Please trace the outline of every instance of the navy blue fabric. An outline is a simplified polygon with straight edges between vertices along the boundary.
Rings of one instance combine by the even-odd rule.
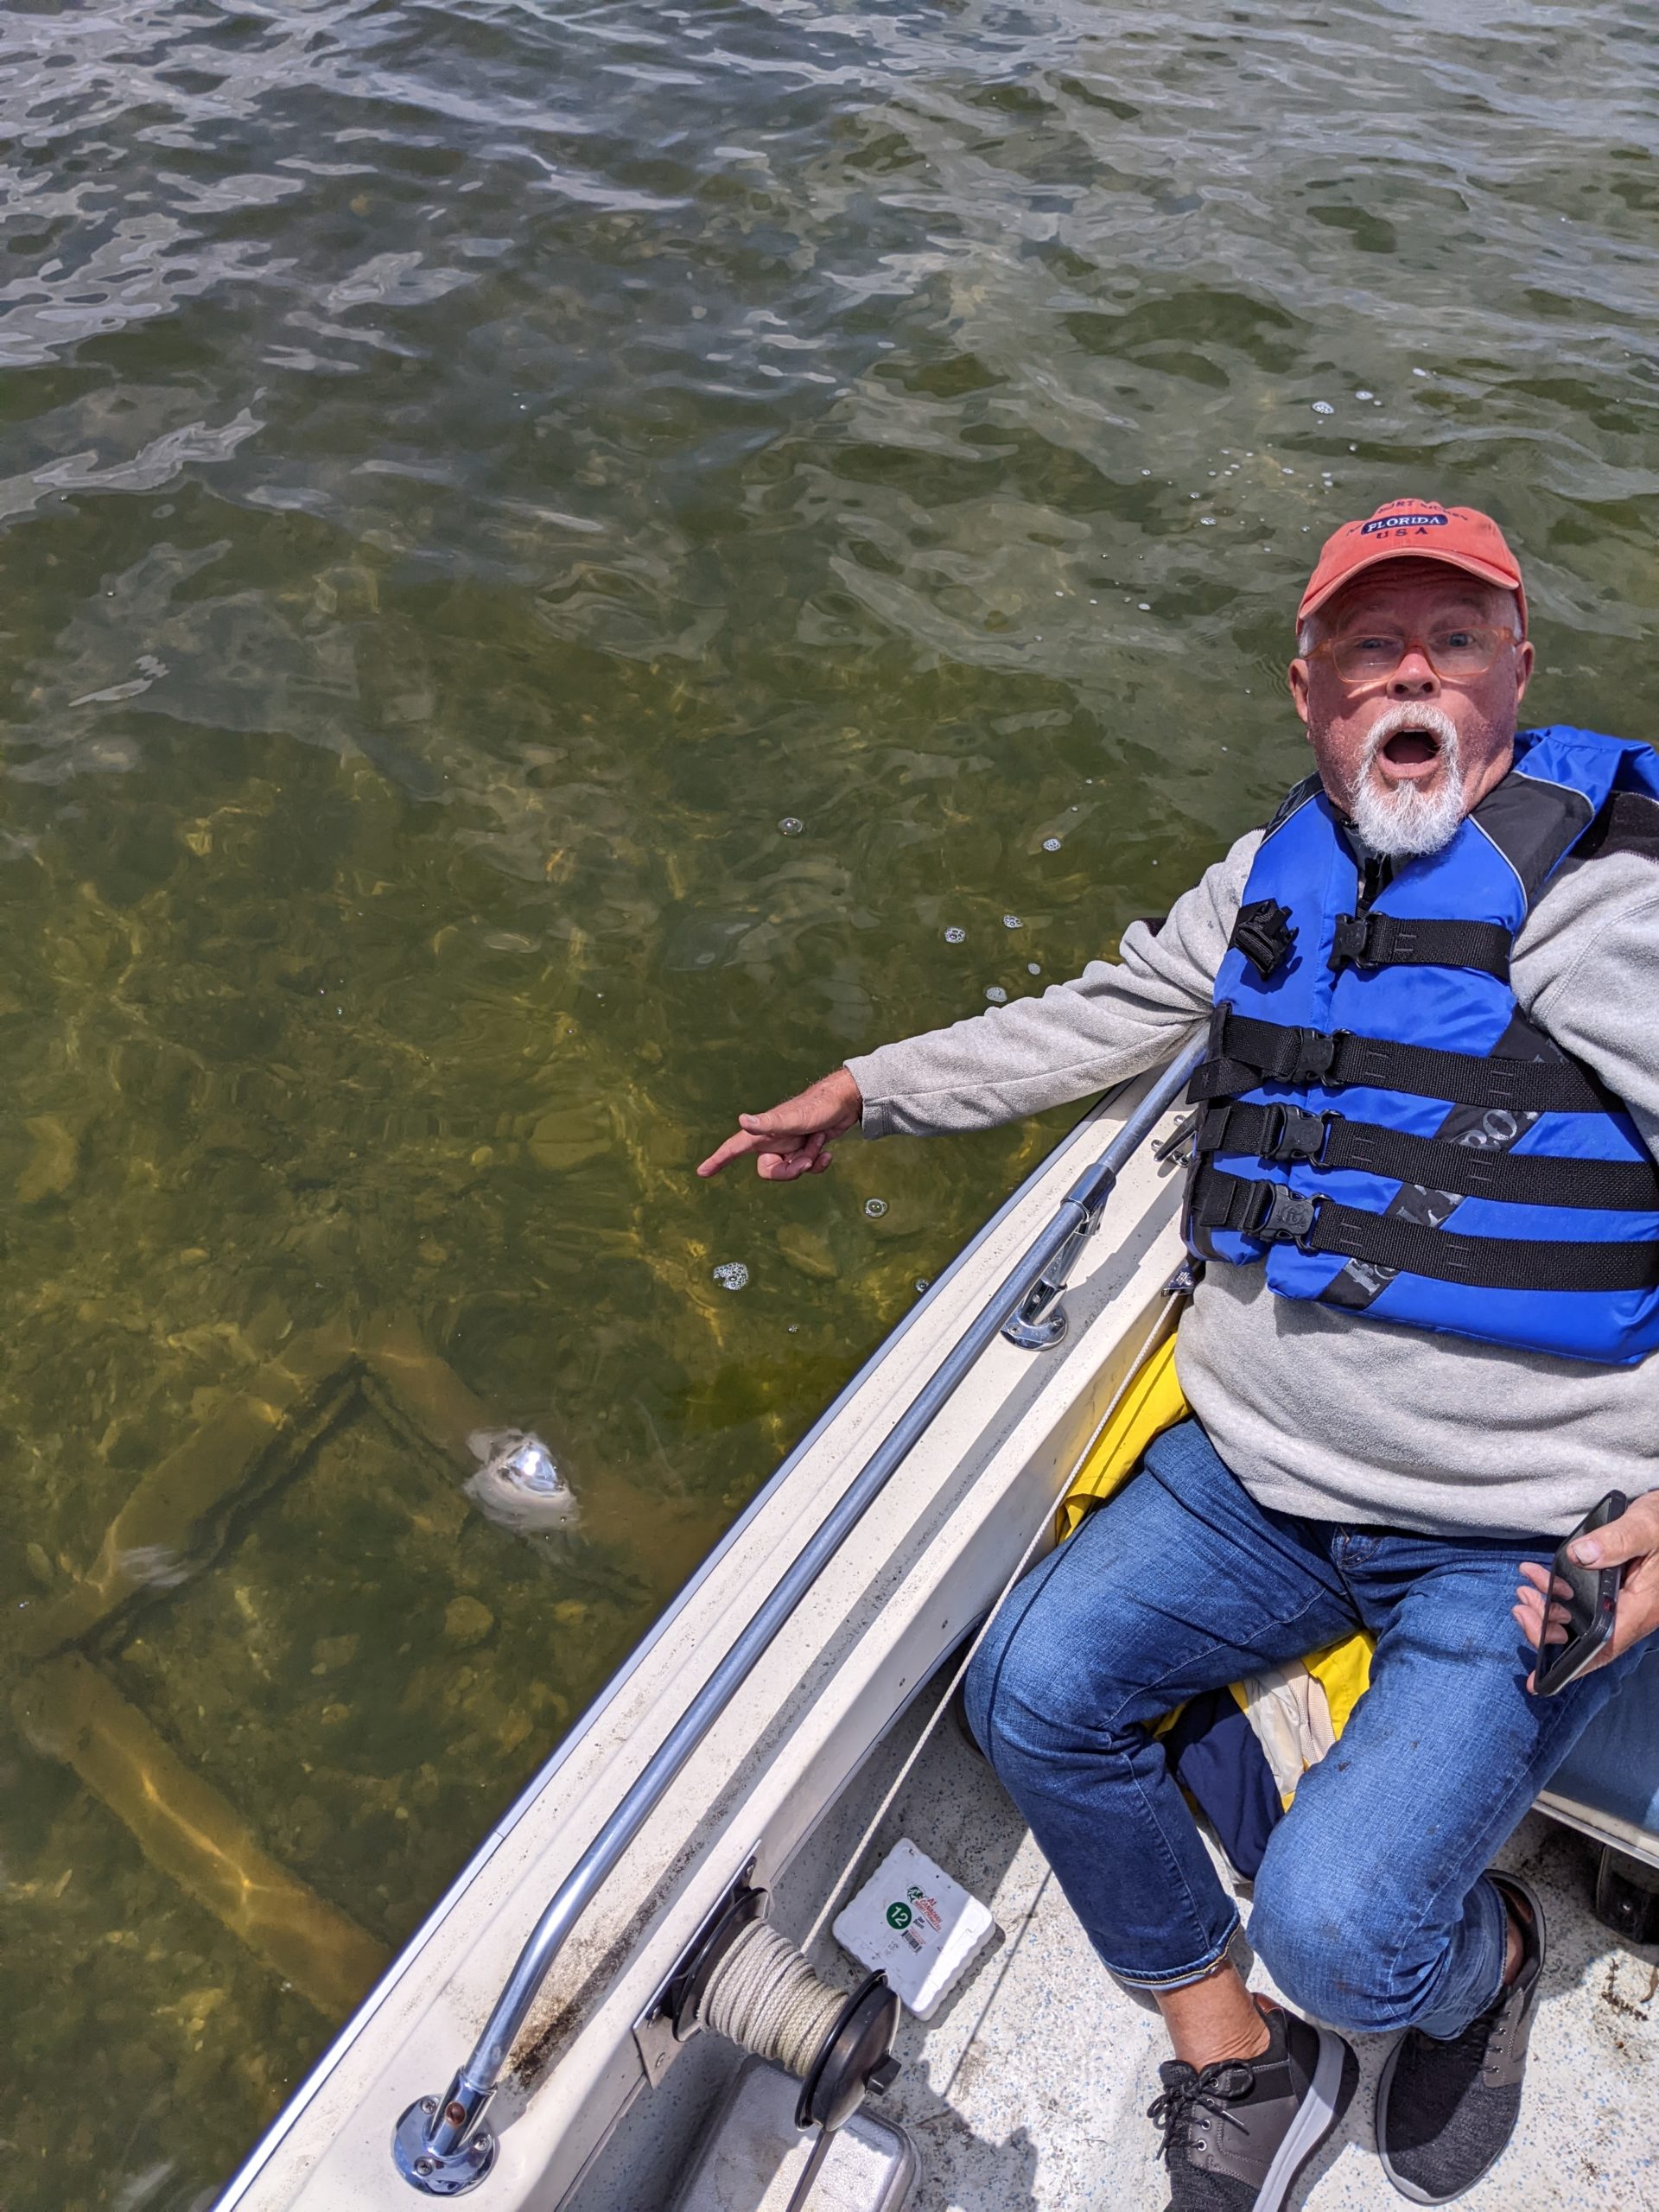
[[[1549,1784],[1552,1790],[1570,1801],[1629,1822],[1643,1834],[1649,1847],[1659,1850],[1659,1638],[1650,1641],[1630,1683],[1591,1723]]]
[[[1160,1739],[1177,1780],[1210,1821],[1230,1861],[1241,1876],[1253,1879],[1260,1868],[1270,1834],[1285,1813],[1282,1801],[1262,1745],[1229,1688],[1205,1693],[1188,1702]]]
[[[1295,950],[1264,978],[1236,949],[1227,951],[1217,973],[1214,1001],[1245,1017],[1329,1033],[1341,1032],[1470,1055],[1536,1058],[1555,1049],[1522,1020],[1508,982],[1482,970],[1429,965],[1331,969],[1336,921],[1358,911],[1360,874],[1335,808],[1315,785],[1276,823],[1258,852],[1243,901],[1273,899],[1292,912]],[[1659,758],[1649,746],[1557,725],[1517,735],[1515,766],[1438,854],[1402,862],[1370,910],[1409,918],[1490,922],[1519,933],[1532,900],[1615,790],[1659,797]],[[1633,1364],[1659,1347],[1659,1290],[1541,1292],[1473,1287],[1221,1230],[1188,1227],[1189,1241],[1203,1258],[1264,1265],[1275,1294],[1366,1311],[1376,1319],[1605,1363]],[[1382,1089],[1267,1081],[1237,1096],[1256,1105],[1281,1102],[1415,1135],[1534,1154],[1648,1162],[1650,1156],[1624,1110],[1515,1116]],[[1659,1237],[1659,1214],[1510,1204],[1466,1196],[1454,1206],[1376,1174],[1219,1153],[1214,1166],[1240,1178],[1275,1182],[1375,1214],[1395,1212],[1465,1235],[1533,1240],[1643,1242]]]

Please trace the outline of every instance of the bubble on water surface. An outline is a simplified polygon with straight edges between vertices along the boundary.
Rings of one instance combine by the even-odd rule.
[[[1043,850],[1052,853],[1058,851],[1062,848],[1062,840],[1057,836],[1051,836],[1043,841]]]
[[[1027,972],[1033,976],[1040,975],[1041,971],[1040,964],[1034,962],[1027,963]]]
[[[916,1278],[915,1282],[915,1290],[918,1295],[925,1293],[930,1287],[930,1278]]]
[[[802,819],[792,817],[786,817],[780,819],[778,824],[779,832],[786,836],[795,836],[803,834],[804,826]]]
[[[953,925],[945,929],[944,935],[945,942],[951,944],[959,944],[965,940],[966,931],[958,926]]]
[[[887,1202],[877,1197],[873,1197],[866,1200],[863,1210],[867,1217],[873,1218],[879,1218],[885,1215],[888,1210]]]
[[[1332,404],[1323,400],[1312,403],[1313,411],[1324,416],[1329,416],[1335,411]]]
[[[716,1265],[712,1270],[713,1279],[728,1292],[737,1292],[747,1287],[750,1278],[749,1270],[746,1263],[734,1261]]]
[[[1375,395],[1370,390],[1363,388],[1357,391],[1355,394],[1356,398],[1362,401],[1367,401],[1372,399]]]
[[[1003,988],[993,985],[986,988],[984,995],[986,999],[991,1003],[999,1005],[1007,1002],[1007,993]]]
[[[1022,918],[1015,914],[1007,913],[1002,918],[1003,926],[1009,930],[1016,930],[1024,926]]]

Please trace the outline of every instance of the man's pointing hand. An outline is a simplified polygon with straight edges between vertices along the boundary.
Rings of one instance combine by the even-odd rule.
[[[853,1127],[859,1119],[863,1100],[855,1082],[844,1068],[834,1071],[794,1097],[763,1114],[739,1116],[740,1128],[697,1166],[698,1175],[712,1178],[731,1161],[751,1154],[756,1157],[756,1172],[762,1179],[791,1180],[808,1173],[822,1173],[830,1165],[830,1141]]]

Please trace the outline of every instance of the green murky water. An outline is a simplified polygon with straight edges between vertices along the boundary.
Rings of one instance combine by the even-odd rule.
[[[1659,397],[1659,37],[1639,4],[1339,6],[541,4],[541,0],[97,0],[9,8],[0,23],[3,746],[0,1382],[10,1539],[0,1553],[0,1970],[7,2212],[200,2208],[323,2041],[351,1977],[397,1942],[795,1435],[1046,1142],[1043,1128],[936,1148],[845,1147],[834,1176],[784,1193],[689,1173],[738,1105],[768,1103],[847,1052],[1063,976],[1168,898],[1301,768],[1280,677],[1293,594],[1333,521],[1406,490],[1492,506],[1524,548],[1544,662],[1541,713],[1650,732]],[[474,1512],[429,1404],[444,1395],[551,1440],[584,1502],[578,1535],[538,1548]],[[289,1884],[301,1965],[286,1973],[141,1811],[148,1781]]]

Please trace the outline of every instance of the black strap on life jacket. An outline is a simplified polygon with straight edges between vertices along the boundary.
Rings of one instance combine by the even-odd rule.
[[[1317,1170],[1352,1169],[1429,1191],[1510,1204],[1619,1211],[1659,1212],[1659,1168],[1651,1161],[1625,1161],[1517,1153],[1401,1132],[1330,1113],[1316,1114],[1289,1104],[1233,1104],[1205,1106],[1193,1141],[1198,1154],[1249,1154],[1276,1164],[1304,1160]]]
[[[1637,792],[1615,791],[1606,801],[1586,831],[1573,848],[1572,859],[1576,863],[1617,854],[1636,854],[1651,861],[1659,861],[1659,800]]]
[[[1476,921],[1407,918],[1374,911],[1363,915],[1338,917],[1328,965],[1334,973],[1350,966],[1367,969],[1386,966],[1440,966],[1483,970],[1508,983],[1514,932],[1501,925]]]
[[[1264,1243],[1291,1243],[1306,1254],[1335,1255],[1397,1273],[1405,1272],[1479,1288],[1533,1292],[1613,1292],[1645,1290],[1659,1285],[1659,1240],[1607,1243],[1472,1236],[1409,1219],[1347,1207],[1328,1198],[1298,1193],[1285,1185],[1232,1176],[1205,1161],[1194,1176],[1189,1200],[1190,1221],[1198,1230],[1230,1230]]]
[[[1192,1103],[1240,1094],[1266,1081],[1334,1087],[1358,1085],[1519,1114],[1546,1112],[1606,1112],[1611,1102],[1586,1069],[1572,1059],[1526,1061],[1498,1055],[1465,1054],[1338,1032],[1279,1025],[1238,1014],[1224,1001],[1212,1014],[1209,1056],[1194,1072],[1186,1095]]]

